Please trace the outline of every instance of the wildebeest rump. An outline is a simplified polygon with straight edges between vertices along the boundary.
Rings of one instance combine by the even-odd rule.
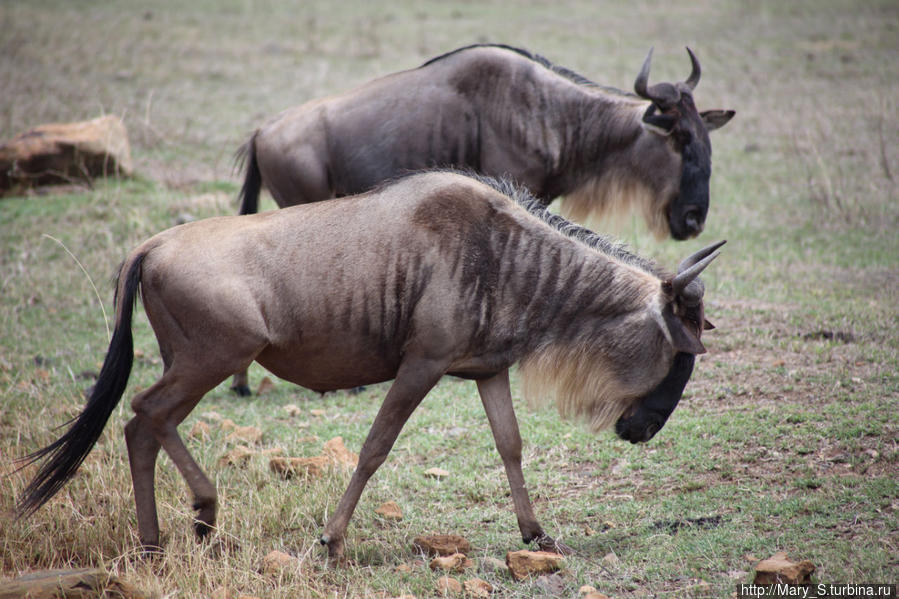
[[[176,428],[211,388],[255,360],[281,378],[321,392],[394,379],[360,452],[358,466],[322,537],[333,557],[342,555],[346,527],[367,481],[385,459],[407,418],[444,374],[475,379],[507,474],[522,537],[548,550],[560,547],[537,523],[521,471],[521,440],[511,401],[508,369],[519,362],[526,395],[554,398],[563,414],[583,417],[597,430],[624,419],[629,440],[648,440],[661,424],[650,418],[642,431],[633,423],[678,401],[693,367],[692,355],[705,351],[699,339],[705,322],[699,273],[717,254],[715,245],[684,261],[675,277],[591,232],[549,213],[534,200],[506,185],[439,171],[411,176],[367,194],[242,217],[220,217],[186,224],[162,232],[140,245],[123,261],[117,285],[115,329],[101,374],[84,410],[60,439],[29,457],[31,462],[47,458],[21,498],[20,513],[35,511],[65,484],[94,445],[126,386],[133,358],[130,318],[139,290],[163,360],[162,378],[131,400],[135,414],[125,427],[141,543],[150,549],[160,544],[153,478],[157,454],[163,447],[194,493],[197,533],[204,536],[215,524],[217,491],[186,449]]]
[[[241,214],[256,213],[260,187],[265,185],[281,207],[361,193],[386,180],[411,171],[437,167],[464,168],[488,176],[509,178],[524,186],[545,205],[564,195],[563,213],[582,223],[590,213],[602,214],[626,206],[638,207],[655,234],[683,240],[701,233],[708,209],[712,151],[707,133],[727,123],[734,111],[696,111],[692,93],[700,78],[700,64],[688,48],[693,71],[684,83],[648,85],[651,50],[635,82],[636,95],[597,85],[575,73],[521,49],[498,45],[475,45],[453,50],[416,68],[377,79],[354,90],[287,109],[257,130],[243,148],[248,164],[241,196]]]

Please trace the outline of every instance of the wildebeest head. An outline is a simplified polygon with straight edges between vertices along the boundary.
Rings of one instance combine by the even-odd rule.
[[[697,235],[702,232],[709,206],[709,183],[711,172],[711,146],[707,133],[726,124],[736,114],[731,110],[710,110],[699,113],[695,105],[692,92],[699,82],[701,71],[699,62],[692,51],[687,48],[692,64],[691,74],[685,81],[672,84],[664,82],[649,86],[648,81],[652,52],[651,48],[635,81],[635,90],[638,96],[652,102],[643,115],[643,124],[648,133],[642,141],[638,153],[651,178],[660,181],[679,181],[679,187],[672,185],[656,192],[663,194],[661,200],[665,202],[670,233],[673,238],[683,240]],[[672,154],[678,156],[680,160],[671,160]],[[680,168],[680,177],[675,171]]]
[[[675,408],[691,375],[696,355],[706,351],[700,340],[702,331],[714,328],[705,318],[702,297],[705,289],[698,275],[719,253],[717,249],[725,242],[722,241],[697,252],[681,263],[676,276],[664,284],[664,292],[670,299],[663,309],[662,317],[672,338],[672,344],[676,350],[673,362],[667,374],[661,382],[646,395],[633,403],[632,409],[616,421],[615,430],[619,437],[632,443],[645,442],[651,439],[663,426]]]

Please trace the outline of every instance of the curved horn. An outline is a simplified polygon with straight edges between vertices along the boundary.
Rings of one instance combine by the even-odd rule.
[[[726,242],[726,240],[721,240],[721,241],[706,247],[696,252],[682,261],[678,267],[678,274],[682,273],[708,256],[713,252],[723,246]]]
[[[639,73],[635,81],[634,88],[637,95],[645,99],[652,100],[647,90],[648,79],[652,55],[653,53],[653,47],[651,47]]]
[[[714,251],[685,270],[681,271],[672,279],[671,283],[673,292],[677,295],[682,295],[690,283],[694,281],[703,270],[716,258],[720,255],[720,251]],[[691,296],[695,295],[687,293]]]
[[[648,86],[648,79],[653,48],[651,48],[635,81],[634,88],[638,96],[651,101],[660,108],[664,109],[678,102],[680,97],[680,93],[673,84],[663,82],[652,86]]]
[[[688,47],[685,47],[690,57],[692,66],[692,70],[690,75],[684,83],[692,90],[698,85],[701,74],[701,70],[699,62],[692,50]]]

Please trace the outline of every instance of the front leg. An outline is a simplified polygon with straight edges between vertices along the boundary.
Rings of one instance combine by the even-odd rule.
[[[522,442],[512,402],[508,370],[504,370],[490,378],[477,381],[478,388],[493,434],[496,446],[503,462],[510,487],[515,511],[522,538],[525,543],[536,542],[541,550],[559,553],[571,553],[571,549],[548,536],[537,521],[525,484],[521,463]]]
[[[360,451],[358,464],[336,510],[327,523],[320,542],[328,547],[329,558],[343,561],[346,528],[368,480],[385,460],[402,428],[414,410],[444,373],[445,365],[441,362],[418,359],[407,359],[401,366]]]

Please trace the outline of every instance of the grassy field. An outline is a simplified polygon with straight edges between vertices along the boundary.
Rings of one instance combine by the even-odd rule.
[[[700,2],[392,2],[106,2],[0,2],[0,140],[42,123],[121,114],[130,130],[137,178],[0,200],[0,498],[0,579],[44,568],[102,566],[160,597],[207,597],[219,589],[262,597],[437,597],[436,579],[410,545],[413,536],[450,531],[470,538],[476,562],[522,547],[501,465],[473,383],[443,380],[414,415],[389,458],[367,489],[348,530],[348,568],[327,568],[316,540],[350,476],[340,470],[318,480],[284,481],[269,472],[267,458],[255,455],[246,467],[219,465],[219,458],[235,445],[219,427],[187,444],[219,489],[220,526],[214,543],[197,544],[192,535],[190,498],[169,459],[161,457],[156,484],[166,555],[150,563],[139,558],[122,425],[131,415],[124,400],[78,475],[53,501],[29,520],[13,521],[12,509],[30,471],[12,474],[13,460],[54,440],[58,426],[79,412],[107,347],[105,319],[112,311],[111,277],[124,254],[146,237],[183,219],[233,213],[239,178],[231,170],[233,152],[264,119],[285,107],[350,87],[464,44],[488,40],[526,47],[602,83],[629,89],[650,44],[655,46],[652,80],[683,79],[690,69],[683,45],[694,48],[704,69],[696,100],[700,108],[733,108],[738,116],[714,136],[712,204],[705,234],[691,243],[656,242],[635,218],[617,230],[633,247],[673,268],[680,257],[715,239],[730,241],[705,279],[708,317],[717,325],[680,406],[662,432],[647,445],[634,446],[519,403],[528,484],[543,527],[575,549],[556,589],[477,570],[504,597],[573,596],[586,583],[613,597],[727,597],[751,577],[755,561],[779,551],[814,562],[820,583],[899,581],[899,209],[895,179],[899,176],[899,6],[893,1]],[[237,399],[224,384],[208,395],[180,430],[221,417],[263,429],[259,449],[280,448],[288,455],[317,455],[323,442],[339,434],[357,452],[386,389],[382,384],[359,394],[316,394],[276,380],[274,389],[259,398]],[[126,398],[155,381],[161,369],[153,333],[139,310],[135,326],[137,359]],[[280,576],[263,573],[261,558],[274,549],[298,556],[300,566]],[[373,513],[387,499],[399,503],[405,519],[392,523]],[[422,474],[435,465],[451,473],[440,481]],[[254,365],[250,383],[257,388],[266,372]]]

